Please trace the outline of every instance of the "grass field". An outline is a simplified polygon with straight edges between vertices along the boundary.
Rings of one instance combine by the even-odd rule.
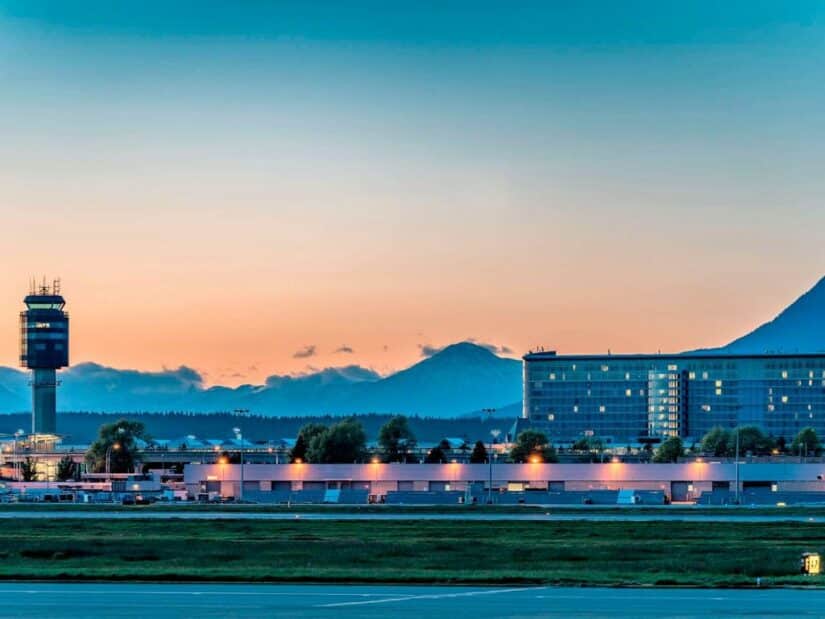
[[[780,523],[607,522],[538,522],[348,521],[120,521],[71,519],[58,521],[38,520],[8,520],[0,533],[0,579],[186,580],[190,581],[363,582],[632,585],[752,586],[759,575],[763,585],[825,584],[825,579],[798,575],[798,558],[802,551],[825,551],[825,529],[818,524]]]
[[[212,504],[189,502],[162,503],[140,506],[125,506],[118,504],[85,504],[24,502],[0,504],[0,512],[54,511],[83,513],[88,512],[168,512],[269,513],[342,513],[413,514],[417,513],[440,514],[543,514],[547,513],[564,514],[656,514],[666,518],[670,515],[682,515],[723,514],[727,517],[764,515],[794,517],[806,516],[813,517],[825,517],[825,506],[709,506],[687,505],[650,506],[636,505],[565,505],[551,506],[529,505],[374,505],[298,504],[294,505],[238,503]]]

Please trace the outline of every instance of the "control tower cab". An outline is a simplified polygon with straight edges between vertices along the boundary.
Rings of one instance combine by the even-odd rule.
[[[64,312],[65,302],[60,293],[60,282],[56,279],[50,287],[44,280],[42,285],[32,285],[29,295],[24,300],[27,309],[21,313],[21,366],[32,370],[33,411],[32,418],[32,434],[56,434],[56,370],[68,366],[69,322],[68,314]]]

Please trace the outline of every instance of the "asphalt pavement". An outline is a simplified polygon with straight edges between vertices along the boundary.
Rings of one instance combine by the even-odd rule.
[[[214,618],[287,617],[291,619],[314,618],[414,618],[443,616],[483,618],[592,618],[601,617],[632,618],[781,617],[822,617],[825,606],[825,591],[796,589],[726,590],[690,589],[628,589],[532,587],[518,588],[298,585],[250,585],[2,583],[0,587],[0,618],[23,617],[31,618],[150,617],[157,619],[194,617],[207,619]]]
[[[139,507],[130,510],[121,511],[65,510],[53,510],[47,509],[33,510],[17,509],[0,512],[0,519],[92,519],[125,520],[146,519],[151,520],[176,519],[199,520],[293,520],[380,521],[540,521],[645,522],[659,521],[714,522],[751,522],[755,523],[788,522],[825,523],[825,516],[787,515],[779,509],[773,514],[750,514],[742,510],[714,513],[662,512],[641,514],[626,510],[618,510],[613,513],[589,513],[585,510],[554,512],[552,508],[545,512],[515,513],[473,513],[461,511],[445,513],[403,513],[349,512],[333,510],[326,512],[274,512],[236,511],[232,509],[207,511],[167,510],[144,510]]]

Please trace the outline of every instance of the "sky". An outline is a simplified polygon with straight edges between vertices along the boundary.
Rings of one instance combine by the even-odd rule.
[[[479,2],[74,2],[0,1],[0,366],[17,364],[19,312],[31,276],[61,277],[72,321],[71,361],[152,370],[185,364],[202,372],[209,384],[259,383],[267,376],[356,363],[386,373],[407,366],[439,346],[471,338],[515,357],[538,345],[568,353],[673,351],[724,344],[772,317],[825,274],[825,6],[820,2]]]

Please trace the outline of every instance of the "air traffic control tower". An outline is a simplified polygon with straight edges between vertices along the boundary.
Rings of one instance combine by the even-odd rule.
[[[60,294],[60,282],[56,279],[50,287],[44,282],[39,286],[33,284],[29,294],[24,300],[27,310],[21,313],[21,366],[33,370],[32,383],[33,399],[32,434],[56,434],[56,389],[57,385],[56,370],[68,366],[69,320],[68,314],[64,312],[65,300]]]

